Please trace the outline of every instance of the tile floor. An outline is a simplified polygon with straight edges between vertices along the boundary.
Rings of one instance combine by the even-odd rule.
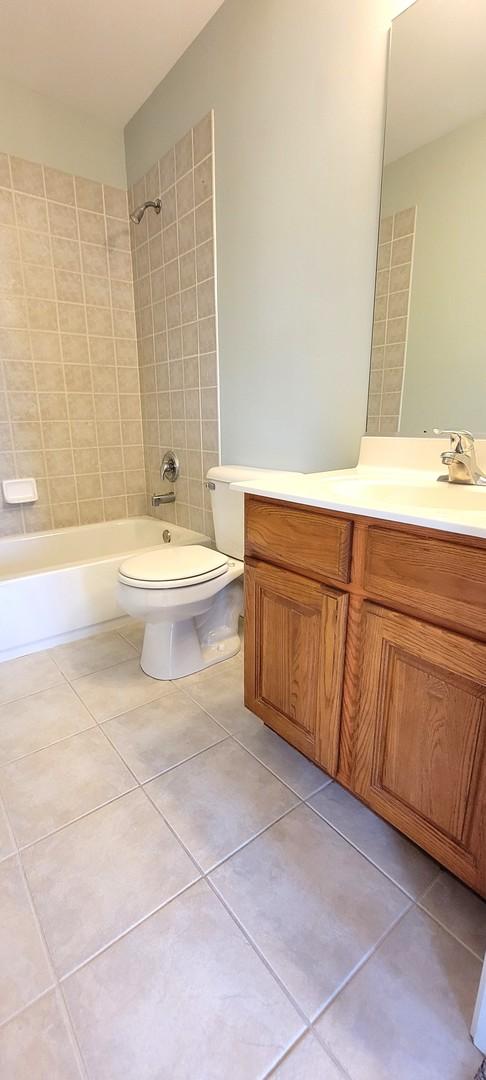
[[[0,1075],[8,1080],[240,1080],[391,1080],[471,1080],[481,1059],[467,1036],[486,943],[486,905],[264,726],[242,706],[242,656],[175,684],[163,684],[146,677],[139,668],[140,626],[129,621],[120,629],[0,665]]]

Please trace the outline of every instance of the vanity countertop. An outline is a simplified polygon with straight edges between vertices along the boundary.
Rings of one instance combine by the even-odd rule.
[[[356,468],[316,473],[278,473],[278,471],[255,473],[245,481],[232,484],[233,489],[269,498],[323,508],[347,514],[398,522],[486,539],[486,487],[438,482],[438,476],[445,471],[440,461],[440,452],[448,446],[447,442],[439,439],[373,439],[364,437],[362,441],[359,461]],[[484,447],[484,439],[477,443],[479,453]]]

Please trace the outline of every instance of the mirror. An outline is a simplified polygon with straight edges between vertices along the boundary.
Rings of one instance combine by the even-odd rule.
[[[380,223],[367,424],[367,434],[431,435],[433,428],[467,428],[478,434],[486,432],[486,0],[418,0],[392,23]]]

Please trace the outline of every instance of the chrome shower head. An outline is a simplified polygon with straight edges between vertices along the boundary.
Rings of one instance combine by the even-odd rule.
[[[148,200],[133,210],[130,214],[130,218],[135,224],[139,224],[142,220],[146,210],[150,207],[154,209],[156,214],[160,214],[161,210],[161,199],[158,198],[154,200]]]

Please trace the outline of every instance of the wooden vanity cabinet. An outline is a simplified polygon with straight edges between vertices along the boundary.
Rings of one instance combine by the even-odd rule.
[[[354,750],[353,791],[372,808],[470,884],[483,891],[486,887],[485,813],[486,803],[486,644],[366,602],[363,609],[362,664]]]
[[[245,641],[245,659],[246,705],[272,728],[303,753],[317,761],[329,772],[335,772],[337,767],[346,622],[347,595],[291,572],[259,562],[247,562],[245,572],[246,615],[247,625],[252,628]]]
[[[486,541],[302,507],[246,495],[245,613],[246,617],[245,703],[266,723],[473,888],[486,896]]]

